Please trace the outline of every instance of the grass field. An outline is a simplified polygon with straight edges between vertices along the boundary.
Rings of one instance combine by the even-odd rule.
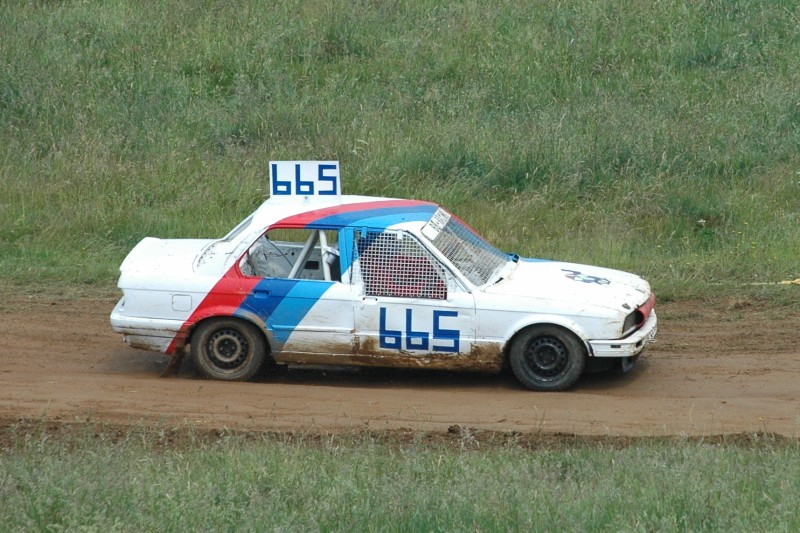
[[[340,160],[345,192],[433,200],[457,213],[502,248],[528,256],[565,259],[630,270],[647,276],[662,299],[747,294],[798,307],[796,287],[759,285],[800,277],[800,9],[794,1],[715,0],[457,1],[417,0],[288,2],[163,0],[0,2],[0,282],[5,290],[111,290],[124,255],[143,237],[220,237],[266,198],[267,161],[286,159]],[[353,530],[798,531],[800,460],[796,443],[777,443],[767,438],[736,442],[644,441],[632,444],[558,443],[534,449],[516,444],[484,445],[466,438],[451,446],[356,435],[319,440],[225,436],[171,446],[155,428],[114,433],[86,425],[85,434],[65,435],[11,428],[4,431],[0,462],[0,529],[11,531]]]
[[[43,428],[9,429],[2,437],[7,444],[0,457],[0,518],[6,531],[619,531],[796,531],[800,524],[800,457],[796,442],[779,441],[764,435],[726,441],[692,441],[678,438],[627,443],[623,440],[601,439],[592,442],[522,439],[510,435],[487,438],[462,432],[451,439],[427,440],[425,435],[406,437],[360,433],[321,436],[250,434],[199,435],[189,428],[120,430],[89,425],[56,436]]]
[[[0,10],[0,269],[7,284],[58,283],[112,286],[121,258],[143,236],[181,237],[220,236],[266,198],[267,164],[270,159],[336,159],[341,162],[345,192],[436,200],[461,215],[500,247],[530,256],[574,260],[636,271],[648,277],[661,295],[679,297],[700,292],[737,291],[740,283],[782,281],[800,276],[796,259],[800,246],[800,15],[794,2],[715,1],[460,2],[398,1],[379,2],[150,2],[145,10],[136,2],[4,2]]]

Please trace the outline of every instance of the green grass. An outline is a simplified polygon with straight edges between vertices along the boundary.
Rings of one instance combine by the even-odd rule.
[[[794,2],[719,1],[465,2],[261,2],[233,2],[101,2],[6,2],[0,9],[0,270],[7,285],[26,283],[112,285],[123,256],[143,236],[183,237],[220,236],[266,198],[267,164],[270,159],[339,159],[346,192],[430,199],[456,211],[502,248],[526,255],[600,264],[646,274],[660,294],[677,297],[710,292],[736,292],[739,284],[798,278],[800,185],[800,12]]]
[[[512,435],[488,437],[463,429],[449,439],[426,441],[423,434],[411,438],[365,432],[324,436],[241,434],[202,435],[190,429],[116,429],[88,424],[60,434],[42,428],[10,428],[4,431],[5,448],[0,453],[0,518],[6,531],[264,531],[268,530],[321,531],[796,531],[800,524],[796,503],[800,493],[800,457],[796,444],[765,435],[726,441],[648,440],[633,443],[613,439],[540,445],[535,438],[516,440]]]

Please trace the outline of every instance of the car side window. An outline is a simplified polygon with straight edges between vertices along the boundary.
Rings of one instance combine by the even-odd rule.
[[[447,299],[447,278],[444,269],[432,255],[410,234],[400,231],[379,231],[361,230],[355,232],[355,242],[366,295],[410,298]]]
[[[243,275],[256,277],[315,280],[340,281],[341,277],[337,233],[331,231],[300,229],[286,229],[279,228],[270,230],[259,238],[249,249],[240,264]]]

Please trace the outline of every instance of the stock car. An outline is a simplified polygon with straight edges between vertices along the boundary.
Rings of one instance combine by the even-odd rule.
[[[112,327],[132,347],[178,356],[188,352],[205,377],[224,380],[249,380],[267,363],[428,368],[498,372],[509,366],[524,388],[554,392],[571,387],[593,362],[613,363],[627,369],[656,334],[655,296],[646,280],[629,273],[593,266],[521,257],[498,250],[457,217],[436,204],[424,201],[342,195],[310,201],[286,202],[276,196],[269,199],[220,240],[146,238],[139,242],[122,263],[118,286],[123,294],[110,316]]]

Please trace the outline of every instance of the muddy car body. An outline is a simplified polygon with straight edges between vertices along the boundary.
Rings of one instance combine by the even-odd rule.
[[[143,239],[122,263],[119,287],[124,294],[111,314],[111,324],[130,346],[175,355],[188,348],[199,369],[209,377],[230,380],[249,380],[266,362],[499,371],[508,365],[526,388],[559,391],[572,385],[592,361],[607,360],[627,366],[655,336],[657,321],[652,290],[646,280],[629,273],[592,266],[523,258],[498,251],[460,220],[432,202],[355,196],[340,196],[308,202],[284,202],[272,197],[221,240]]]

